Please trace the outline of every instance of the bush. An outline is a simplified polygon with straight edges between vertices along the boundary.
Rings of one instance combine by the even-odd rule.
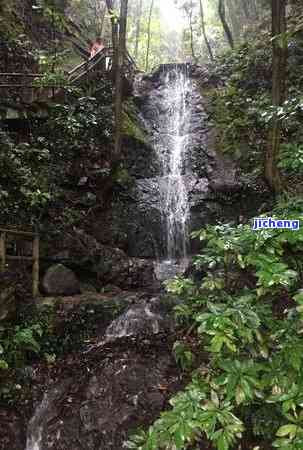
[[[303,294],[298,290],[303,273],[302,263],[297,258],[298,252],[303,252],[303,231],[269,230],[253,231],[249,225],[216,225],[193,234],[203,242],[203,250],[194,263],[208,272],[206,277],[197,286],[189,279],[176,278],[167,285],[169,291],[183,297],[184,303],[176,307],[177,318],[195,330],[195,336],[200,352],[206,352],[202,365],[198,365],[192,373],[192,380],[185,390],[170,400],[172,410],[163,413],[147,432],[140,432],[128,441],[128,447],[144,450],[185,449],[206,439],[210,440],[216,450],[226,450],[235,448],[236,442],[248,435],[254,436],[257,444],[262,437],[267,449],[270,445],[283,450],[300,450],[303,445],[303,345],[302,332]],[[193,360],[188,347],[177,344],[175,348],[177,359],[187,371]],[[296,213],[295,202],[290,201],[288,207],[288,216],[303,219]],[[270,426],[261,426],[265,412],[269,410],[268,419]],[[270,215],[275,218],[281,208],[279,204]]]
[[[47,206],[50,199],[50,195],[46,170],[47,164],[50,156],[48,150],[44,147],[38,148],[27,143],[14,144],[8,136],[4,132],[0,132],[0,143],[1,147],[0,162],[1,179],[0,190],[0,221],[3,223],[10,223],[14,218],[14,224],[19,223],[32,223],[39,218]]]

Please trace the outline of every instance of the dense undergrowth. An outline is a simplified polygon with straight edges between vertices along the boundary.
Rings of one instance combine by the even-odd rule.
[[[211,72],[215,79],[220,79],[220,85],[210,91],[211,114],[216,124],[218,133],[217,146],[218,151],[231,156],[245,172],[255,177],[260,177],[263,173],[264,152],[266,148],[269,128],[275,111],[271,105],[271,56],[270,33],[263,31],[258,38],[245,43],[234,50],[228,52],[217,60]],[[302,47],[303,37],[302,32],[290,32],[288,44],[288,67],[286,100],[277,112],[282,124],[282,146],[279,164],[286,183],[301,183],[302,167],[302,142],[303,100],[302,96],[303,80],[302,75],[303,53]]]
[[[78,201],[66,197],[67,191],[77,190],[78,183],[81,178],[90,175],[95,165],[98,169],[94,169],[95,184],[109,175],[108,162],[111,156],[113,121],[111,90],[108,82],[104,82],[94,97],[84,96],[82,92],[71,91],[68,95],[68,102],[62,105],[58,104],[51,107],[47,121],[42,123],[34,118],[30,121],[30,135],[15,139],[4,128],[0,134],[0,142],[2,150],[0,157],[1,178],[0,193],[0,222],[27,225],[39,225],[43,228],[43,224],[52,216],[55,221],[53,225],[59,229],[73,224],[82,219],[91,205],[92,199],[83,198]],[[94,191],[93,185],[89,191]],[[88,195],[82,192],[82,196]]]
[[[299,256],[303,251],[303,230],[294,231],[290,230],[266,229],[255,232],[249,224],[242,224],[235,227],[227,224],[218,224],[204,229],[193,234],[203,243],[201,254],[195,258],[195,264],[204,274],[201,283],[196,284],[190,279],[177,278],[168,283],[168,291],[183,298],[185,303],[175,308],[177,320],[190,330],[181,341],[175,344],[176,357],[186,371],[203,353],[203,362],[194,366],[192,381],[183,392],[171,399],[172,410],[163,413],[147,433],[143,432],[129,442],[129,448],[138,448],[146,450],[197,448],[206,438],[219,450],[237,449],[236,443],[242,441],[244,448],[250,448],[246,442],[255,442],[255,449],[267,449],[273,447],[285,450],[300,450],[303,445],[302,373],[303,355],[302,326],[303,298],[302,289],[303,266]],[[280,203],[270,212],[270,216],[303,219],[302,211],[303,201],[299,199]],[[193,334],[194,340],[188,338]],[[191,447],[196,442],[197,447]]]

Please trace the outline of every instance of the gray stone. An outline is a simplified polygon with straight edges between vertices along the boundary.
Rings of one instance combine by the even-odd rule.
[[[43,278],[42,283],[43,289],[47,295],[72,295],[80,293],[80,284],[73,271],[61,264],[57,264],[49,268]]]

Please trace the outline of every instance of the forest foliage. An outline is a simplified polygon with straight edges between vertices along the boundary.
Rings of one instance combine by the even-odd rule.
[[[302,320],[303,306],[302,281],[303,231],[274,230],[252,231],[249,223],[209,225],[192,236],[201,241],[201,252],[194,260],[201,282],[188,278],[175,278],[166,285],[170,295],[183,298],[183,303],[176,307],[175,315],[183,333],[174,346],[176,360],[190,381],[184,390],[171,399],[170,408],[147,430],[143,430],[129,439],[128,447],[149,450],[194,448],[207,440],[218,450],[233,450],[241,442],[250,442],[254,449],[302,450],[303,446],[302,370],[303,366]],[[243,173],[259,180],[264,172],[264,156],[268,148],[268,135],[276,121],[279,125],[280,152],[275,161],[285,183],[284,192],[268,216],[302,220],[302,198],[303,150],[302,142],[303,102],[302,98],[303,30],[301,2],[289,1],[286,13],[288,30],[277,37],[274,46],[271,28],[271,4],[268,0],[175,1],[181,13],[183,26],[178,31],[163,22],[160,1],[135,0],[129,2],[126,42],[140,69],[148,71],[163,62],[188,61],[202,65],[208,70],[209,82],[203,93],[208,100],[209,114],[217,130],[217,151],[234,159]],[[99,167],[95,175],[104,185],[110,172],[110,157],[113,147],[115,123],[111,80],[100,84],[94,92],[70,90],[65,104],[51,106],[47,120],[42,126],[34,122],[27,143],[15,140],[2,130],[0,134],[0,156],[1,178],[0,196],[1,218],[5,223],[39,223],[58,230],[83,223],[96,199],[86,197],[66,208],[65,198],[70,186],[75,186],[86,174],[83,159],[88,158]],[[43,18],[50,26],[48,37],[49,47],[32,52],[45,74],[44,83],[60,79],[60,70],[75,58],[61,41],[68,27],[69,38],[85,48],[99,35],[111,46],[112,24],[119,16],[118,7],[109,14],[105,0],[68,0],[63,11],[55,0],[35,1],[33,16]],[[0,328],[0,370],[22,369],[38,357],[51,363],[64,352],[81,343],[94,328],[86,309],[62,336],[57,336],[51,328],[52,309],[34,312],[29,317],[20,315],[15,322]],[[284,95],[280,102],[273,103],[272,83],[273,61],[277,48],[287,49],[288,55]],[[14,19],[14,2],[0,5],[1,18],[8,19],[3,34],[18,46],[22,44],[19,35],[29,29],[20,20],[16,28],[9,25]],[[124,111],[124,133],[130,130],[142,142],[145,138],[134,129],[130,115]],[[16,392],[7,386],[0,393],[2,401],[13,404]]]

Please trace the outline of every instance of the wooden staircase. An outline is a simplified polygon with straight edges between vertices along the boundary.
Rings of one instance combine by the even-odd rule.
[[[43,78],[43,74],[25,73],[0,73],[0,94],[4,97],[8,93],[10,89],[31,90],[48,90],[54,92],[54,90],[63,89],[65,87],[84,84],[85,82],[90,81],[96,77],[104,77],[113,70],[113,48],[104,48],[93,57],[83,62],[70,71],[65,73],[66,79],[66,85],[61,87],[54,85],[50,85],[42,86],[35,82]],[[124,76],[129,82],[138,70],[136,63],[129,53],[127,51],[124,61]]]

